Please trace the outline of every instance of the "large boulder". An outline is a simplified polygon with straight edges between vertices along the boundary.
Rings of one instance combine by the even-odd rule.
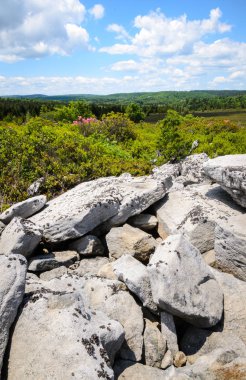
[[[10,255],[11,254],[20,254],[28,258],[34,251],[40,242],[42,237],[42,229],[29,220],[26,220],[19,217],[15,217],[8,225],[3,231],[0,237],[0,254]]]
[[[174,191],[165,196],[163,200],[154,205],[156,211],[158,222],[158,232],[163,239],[172,234],[183,233],[197,249],[198,248],[202,253],[214,249],[215,229],[216,223],[221,220],[226,220],[232,216],[242,215],[242,208],[236,206],[227,193],[217,185],[202,184],[198,185],[190,186],[183,189]]]
[[[41,195],[39,196],[33,197],[23,201],[15,204],[0,214],[0,221],[1,221],[5,224],[7,224],[15,217],[27,218],[31,216],[41,210],[45,205],[47,201],[47,199],[45,195]]]
[[[107,221],[107,226],[111,226],[123,224],[128,218],[145,210],[152,204],[163,197],[172,184],[171,177],[166,176],[160,179],[156,179],[150,176],[134,178],[129,175],[123,175],[119,177],[102,178],[89,182],[85,182],[68,191],[47,203],[47,207],[39,213],[30,219],[44,229],[44,236],[47,241],[52,242],[59,242],[70,239],[74,239],[82,236],[93,230],[94,228]]]
[[[181,168],[181,176],[177,178],[178,182],[180,182],[184,183],[184,185],[195,183],[205,182],[206,180],[205,176],[204,178],[203,164],[209,160],[209,158],[206,153],[201,153],[199,154],[195,154],[188,156],[180,162]]]
[[[135,228],[127,224],[126,224],[121,227],[115,227],[110,230],[106,237],[106,240],[109,252],[109,257],[112,259],[117,259],[124,254],[130,255],[141,261],[145,262],[149,260],[150,255],[154,252],[157,244],[154,238],[149,234],[137,228]]]
[[[234,200],[241,206],[246,207],[246,154],[239,154],[235,155],[228,155],[215,158],[210,160],[204,164],[204,171],[206,175],[221,185],[222,188],[229,193]]]
[[[216,265],[221,269],[226,272],[230,273],[242,280],[246,281],[246,214],[232,217],[225,221],[221,220],[217,225],[215,229],[215,251]]]
[[[37,291],[26,295],[25,303],[17,322],[13,333],[9,357],[8,376],[9,380],[23,379],[27,380],[40,379],[62,379],[93,380],[100,377],[113,380],[114,376],[111,368],[109,355],[113,350],[117,352],[124,338],[124,333],[121,324],[107,318],[104,314],[93,312],[85,308],[82,297],[77,293],[56,292],[48,291]],[[99,327],[103,325],[105,328]]]
[[[223,294],[212,272],[201,256],[199,251],[182,235],[173,235],[168,237],[165,241],[158,246],[148,265],[150,280],[154,302],[163,310],[180,317],[184,319],[190,323],[199,327],[209,327],[218,323],[222,317],[223,307]]]
[[[26,276],[27,264],[26,260],[23,256],[17,255],[11,255],[7,256],[3,255],[0,255],[0,374],[1,372],[2,362],[6,346],[7,346],[9,334],[9,330],[16,316],[18,308],[23,299],[25,287],[25,280]]]

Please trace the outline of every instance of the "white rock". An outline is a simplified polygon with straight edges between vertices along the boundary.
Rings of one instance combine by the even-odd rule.
[[[167,352],[165,354],[161,364],[161,368],[164,369],[168,368],[169,367],[173,364],[173,356],[170,350],[167,350]]]
[[[129,255],[122,255],[119,259],[112,263],[113,270],[119,280],[124,282],[130,291],[138,297],[143,304],[143,306],[149,308],[152,312],[157,313],[157,305],[154,303],[152,295],[149,277],[147,267],[133,257]]]
[[[113,270],[112,263],[108,263],[104,265],[98,270],[97,274],[99,277],[106,278],[113,280],[117,280],[117,277]]]
[[[21,254],[26,257],[30,256],[34,251],[37,246],[41,240],[42,236],[42,229],[29,220],[22,219],[19,217],[15,217],[8,225],[1,234],[0,239],[0,254],[10,255],[11,254]]]
[[[78,265],[71,266],[69,270],[68,271],[69,273],[74,274],[81,277],[87,275],[97,275],[97,274],[101,267],[105,266],[104,265],[109,263],[109,259],[105,257],[95,257],[87,259],[82,259],[78,264]]]
[[[56,268],[42,273],[40,273],[40,279],[44,281],[49,281],[55,278],[59,278],[63,276],[65,274],[67,274],[67,267],[63,266],[60,266]]]
[[[25,286],[25,279],[26,275],[27,265],[26,259],[22,256],[18,255],[9,255],[8,257],[4,255],[0,255],[0,373],[4,354],[8,341],[9,334],[9,330],[16,316],[18,308],[23,299]]]
[[[72,265],[77,259],[78,261],[78,254],[74,251],[63,251],[59,252],[52,252],[52,253],[35,256],[30,260],[28,268],[29,271],[40,272],[42,272],[50,270],[56,268],[63,265],[67,266]]]
[[[146,214],[138,214],[140,215],[136,215],[130,218],[127,222],[134,227],[140,228],[141,229],[145,231],[150,231],[157,227],[158,222],[156,217],[154,215]]]
[[[198,250],[182,235],[170,235],[162,244],[158,246],[148,266],[153,298],[158,307],[184,319],[190,323],[200,327],[209,327],[218,323],[222,317],[223,307],[223,294],[213,274],[208,266],[202,258]]]
[[[138,363],[134,363],[129,361],[127,361],[120,360],[116,362],[116,366],[114,368],[117,380],[168,380],[175,379],[166,376],[165,371],[161,370],[162,369],[152,367]]]
[[[210,160],[204,164],[204,171],[206,175],[214,180],[221,185],[222,188],[228,192],[235,201],[242,206],[246,208],[246,154],[238,154],[236,155],[228,155],[215,158]]]
[[[41,195],[31,198],[27,199],[21,202],[15,204],[0,214],[0,221],[1,221],[5,224],[7,224],[15,217],[27,218],[31,216],[36,213],[44,207],[47,201],[47,199],[45,195]]]
[[[226,221],[220,221],[217,225],[215,229],[215,251],[216,265],[224,271],[232,274],[242,280],[246,281],[246,214],[230,218]]]
[[[124,254],[130,255],[141,261],[145,262],[149,260],[150,255],[154,252],[156,245],[157,245],[155,239],[149,234],[137,228],[135,228],[127,224],[126,224],[121,227],[113,227],[110,231],[106,236],[106,240],[109,252],[109,257],[112,259],[117,259]]]
[[[85,256],[102,256],[104,253],[104,248],[99,238],[95,236],[91,235],[87,235],[87,236],[82,237],[77,240],[74,241],[69,244],[69,249],[77,251],[80,255]]]
[[[148,366],[160,368],[164,355],[166,351],[166,342],[164,337],[160,331],[157,326],[159,324],[156,322],[152,322],[145,318],[144,344],[145,362]]]
[[[166,340],[168,349],[171,353],[173,358],[179,350],[178,344],[177,337],[176,329],[174,321],[173,316],[167,312],[163,311],[162,313],[161,311],[161,331],[163,335]]]
[[[27,192],[28,194],[33,196],[34,195],[38,193],[41,186],[45,181],[45,179],[46,178],[42,177],[40,178],[35,181],[28,187]]]
[[[156,179],[150,176],[134,178],[130,176],[126,176],[102,178],[89,182],[85,182],[72,189],[47,203],[47,207],[42,211],[30,219],[44,228],[44,236],[47,241],[52,242],[57,242],[80,237],[91,231],[102,223],[107,221],[107,225],[111,226],[123,224],[128,218],[145,210],[152,204],[163,197],[172,184],[171,178],[166,176],[160,179]]]
[[[188,156],[180,162],[181,168],[181,176],[178,180],[182,177],[182,181],[185,185],[193,183],[205,182],[206,180],[205,175],[204,177],[203,164],[209,160],[209,158],[206,153],[202,153],[200,154],[195,154]]]

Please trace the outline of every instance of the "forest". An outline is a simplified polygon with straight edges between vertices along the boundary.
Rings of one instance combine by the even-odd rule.
[[[28,196],[27,188],[39,178],[44,178],[40,190],[51,198],[81,182],[104,176],[117,175],[128,172],[134,175],[149,174],[154,167],[169,161],[176,162],[189,154],[205,152],[211,157],[228,154],[246,153],[246,94],[237,92],[230,92],[221,94],[201,92],[196,97],[194,92],[183,95],[179,93],[156,93],[156,100],[152,102],[154,95],[145,101],[145,93],[134,98],[135,94],[129,95],[121,94],[107,97],[108,101],[83,100],[73,100],[38,98],[0,98],[0,209],[3,210],[11,204],[23,200]],[[165,95],[166,101],[160,100]],[[195,114],[200,112],[200,117]]]

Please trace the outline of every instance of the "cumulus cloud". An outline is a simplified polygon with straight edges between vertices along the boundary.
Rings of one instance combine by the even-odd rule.
[[[96,19],[100,19],[104,17],[105,10],[103,6],[104,5],[99,4],[95,4],[89,11],[90,14]]]
[[[13,62],[27,58],[38,58],[46,55],[55,54],[67,55],[71,53],[75,47],[89,48],[89,35],[85,28],[81,25],[85,19],[86,11],[85,6],[78,0],[61,0],[57,1],[43,0],[8,0],[0,3],[0,60],[7,62]]]
[[[115,23],[113,24],[108,25],[107,30],[111,32],[115,32],[116,34],[116,39],[125,40],[125,41],[131,39],[130,35],[128,33],[122,25],[116,24]]]

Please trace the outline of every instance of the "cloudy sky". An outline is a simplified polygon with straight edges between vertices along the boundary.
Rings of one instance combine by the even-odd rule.
[[[87,0],[0,0],[0,95],[41,93],[46,94],[74,94],[78,93],[105,94],[120,92],[207,89],[246,89],[246,0],[103,0],[98,2]]]

